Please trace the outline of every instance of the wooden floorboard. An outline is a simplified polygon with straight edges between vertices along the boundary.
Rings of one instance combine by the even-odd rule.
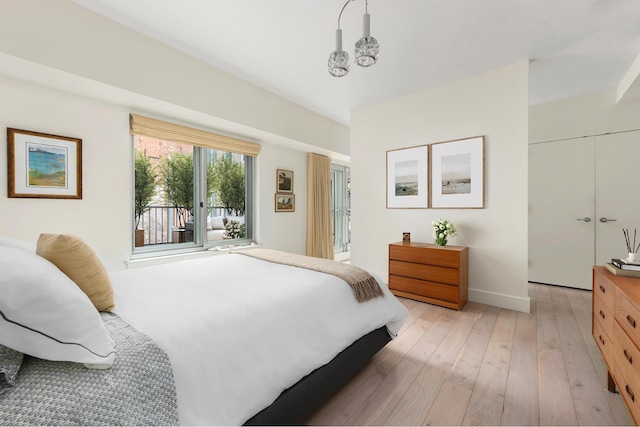
[[[606,366],[591,335],[591,292],[529,283],[531,313],[523,313],[470,302],[460,312],[403,298],[398,299],[409,309],[409,316],[398,337],[381,350],[357,376],[307,420],[308,425],[631,425],[632,421],[620,395],[606,391]]]

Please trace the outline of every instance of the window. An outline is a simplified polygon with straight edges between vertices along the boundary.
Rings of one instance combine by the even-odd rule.
[[[254,161],[259,145],[139,116],[131,115],[134,155],[134,208],[133,217],[134,253],[144,253],[235,242],[253,238],[252,182]],[[216,139],[216,144],[203,142],[202,135],[207,136],[213,135]],[[171,131],[162,133],[157,130],[163,126]],[[225,144],[224,138],[241,144]],[[242,148],[242,143],[250,145],[251,151]],[[232,151],[228,148],[237,149],[242,152]]]
[[[334,253],[350,252],[350,203],[351,199],[350,190],[350,169],[344,166],[331,164],[331,204],[333,225],[334,247]]]

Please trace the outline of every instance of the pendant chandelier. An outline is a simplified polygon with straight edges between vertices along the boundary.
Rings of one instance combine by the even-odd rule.
[[[379,50],[379,45],[376,39],[370,36],[370,16],[368,13],[368,0],[365,0],[365,13],[363,17],[363,37],[358,40],[355,44],[355,53],[356,63],[362,67],[369,67],[377,62]],[[340,28],[340,20],[343,12],[349,2],[356,0],[347,0],[342,9],[339,15],[338,22],[338,27],[336,31],[336,50],[330,54],[328,62],[328,70],[331,75],[335,77],[341,77],[346,75],[349,71],[349,56],[342,48],[342,31]]]

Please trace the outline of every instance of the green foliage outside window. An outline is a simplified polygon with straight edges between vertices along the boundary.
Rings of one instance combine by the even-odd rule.
[[[194,202],[194,165],[192,153],[186,153],[174,152],[169,156],[164,158],[160,166],[160,182],[164,189],[164,194],[167,202],[175,208],[178,216],[178,226],[184,228],[185,222],[189,220],[193,212]],[[210,161],[207,165],[207,183],[206,200],[210,198],[215,190],[215,181],[216,177],[214,161]]]
[[[215,161],[215,166],[213,172],[213,186],[222,204],[226,209],[228,214],[233,214],[240,215],[244,215],[245,211],[245,172],[242,164],[234,161],[230,155],[224,155]]]
[[[166,201],[174,207],[178,216],[178,226],[184,229],[186,220],[187,221],[193,209],[194,201],[194,180],[193,155],[178,152],[174,152],[170,156],[163,158],[160,167],[160,181],[163,186],[164,194]]]
[[[135,183],[134,190],[135,194],[134,201],[134,205],[136,224],[136,228],[138,228],[142,215],[148,210],[151,203],[156,194],[156,182],[158,174],[147,156],[136,150],[134,159]]]

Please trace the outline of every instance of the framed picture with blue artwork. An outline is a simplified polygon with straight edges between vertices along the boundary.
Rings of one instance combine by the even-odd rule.
[[[8,190],[8,197],[19,198],[47,198],[70,199],[82,199],[82,139],[11,128],[7,128]]]

